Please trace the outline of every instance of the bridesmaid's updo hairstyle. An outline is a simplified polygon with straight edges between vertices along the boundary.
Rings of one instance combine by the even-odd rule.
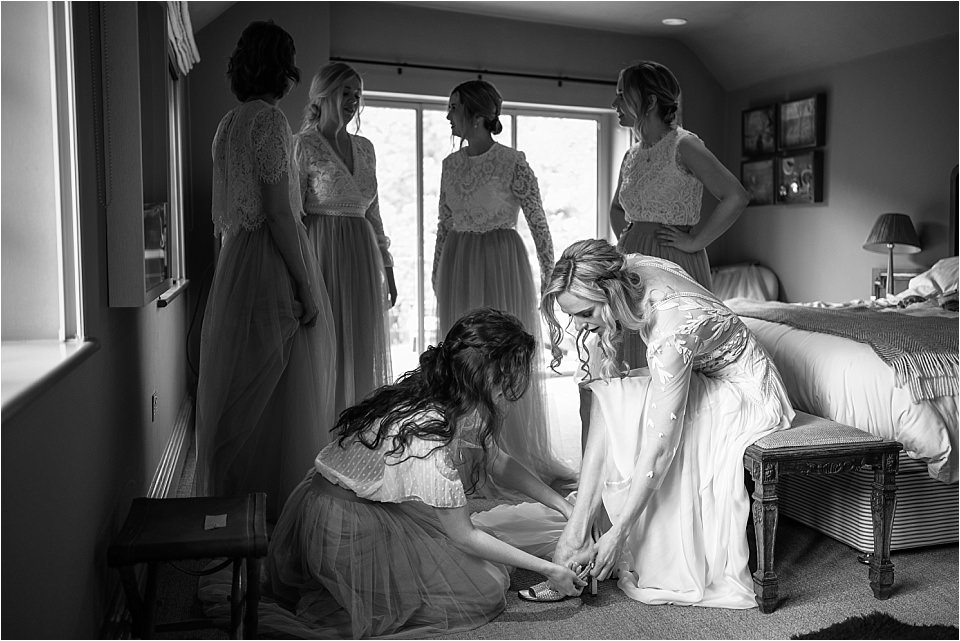
[[[306,131],[316,126],[320,121],[322,113],[327,110],[336,115],[339,124],[343,126],[348,123],[342,123],[342,107],[343,99],[341,88],[349,80],[354,79],[358,81],[362,93],[363,81],[359,73],[351,66],[342,62],[332,62],[323,66],[314,76],[311,82],[308,98],[308,103],[304,109],[303,122],[301,126],[301,131]],[[359,109],[357,117],[359,129]]]
[[[598,336],[602,355],[600,376],[607,378],[623,375],[622,369],[616,361],[617,348],[622,339],[622,327],[637,330],[643,321],[640,305],[644,291],[643,282],[624,255],[604,239],[589,239],[575,242],[566,248],[556,263],[541,300],[541,314],[550,329],[552,359],[550,367],[555,370],[563,358],[560,346],[565,331],[556,317],[556,301],[561,294],[569,293],[595,305],[604,324]],[[592,376],[587,367],[589,356],[583,354],[585,333],[576,337],[582,372]]]
[[[469,494],[479,485],[487,459],[488,447],[495,441],[503,423],[503,410],[497,399],[501,392],[507,401],[517,401],[529,387],[536,348],[535,339],[515,316],[490,308],[480,308],[469,312],[456,321],[442,341],[421,354],[418,367],[402,375],[394,384],[382,386],[361,402],[342,412],[336,426],[341,446],[349,439],[355,439],[373,450],[388,438],[388,453],[402,458],[412,438],[417,437],[436,442],[437,448],[461,439],[479,446],[481,460],[470,468],[470,482],[465,485]],[[424,413],[436,412],[433,418]]]
[[[252,22],[244,29],[228,62],[226,74],[230,83],[231,90],[241,103],[257,96],[271,96],[279,99],[283,97],[291,86],[297,84],[300,79],[300,71],[295,64],[296,51],[293,38],[282,28],[270,20]]]
[[[468,118],[472,119],[478,117],[482,118],[484,128],[494,135],[501,133],[503,128],[499,118],[503,101],[501,95],[494,85],[484,80],[472,80],[460,84],[453,89],[451,95],[457,92],[461,104]]]
[[[652,97],[656,97],[658,115],[663,122],[671,127],[675,124],[680,103],[681,91],[679,83],[674,75],[665,65],[652,61],[641,61],[621,70],[620,79],[625,104],[632,111],[637,123],[648,110],[652,101]]]

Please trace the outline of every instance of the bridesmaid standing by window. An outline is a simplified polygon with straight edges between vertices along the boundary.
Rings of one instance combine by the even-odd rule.
[[[515,227],[522,208],[535,244],[540,267],[542,288],[553,268],[553,246],[535,175],[523,153],[498,143],[492,137],[502,131],[500,119],[502,99],[497,89],[487,81],[473,80],[456,86],[449,97],[447,118],[453,134],[468,143],[444,159],[442,167],[438,226],[432,277],[439,317],[439,335],[445,334],[462,315],[477,307],[491,307],[515,315],[540,342],[539,296],[525,247]],[[513,406],[505,420],[513,426],[503,432],[502,448],[545,481],[575,476],[575,471],[558,461],[552,449],[547,420],[542,359],[539,348],[529,392]]]
[[[331,441],[328,431],[333,422],[333,326],[325,288],[300,220],[301,206],[295,171],[291,166],[292,136],[287,120],[277,104],[300,78],[292,36],[272,22],[252,22],[243,32],[226,68],[231,88],[240,103],[222,118],[213,141],[212,212],[215,234],[222,241],[202,326],[197,404],[197,482],[199,495],[228,495],[259,491],[267,492],[268,518],[275,518],[315,450]]]
[[[295,137],[295,155],[298,166],[308,236],[316,253],[332,306],[337,341],[336,414],[360,401],[373,390],[392,381],[388,309],[395,304],[397,296],[389,238],[385,234],[379,206],[375,150],[368,138],[347,133],[347,124],[359,119],[363,88],[361,76],[347,64],[336,62],[323,66],[313,78],[301,130]]]

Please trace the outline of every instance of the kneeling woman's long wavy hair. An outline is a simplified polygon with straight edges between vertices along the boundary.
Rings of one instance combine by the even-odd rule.
[[[605,240],[591,239],[576,242],[566,248],[556,263],[541,301],[541,313],[549,328],[551,336],[552,368],[556,368],[563,358],[560,344],[563,339],[564,329],[556,318],[556,301],[558,296],[567,292],[596,305],[603,325],[599,334],[599,343],[602,355],[600,373],[604,379],[623,375],[623,370],[616,358],[617,349],[622,340],[622,328],[639,329],[642,319],[640,304],[644,290],[642,279],[627,265],[623,254]],[[580,352],[581,369],[590,375],[587,365],[589,358]],[[576,339],[579,353],[584,336],[580,334]]]
[[[335,427],[341,447],[348,439],[355,438],[371,449],[377,448],[398,427],[389,455],[402,455],[413,436],[436,441],[439,448],[453,441],[463,428],[478,426],[476,441],[482,452],[481,460],[469,470],[468,494],[477,487],[488,458],[488,448],[500,432],[504,415],[496,399],[501,390],[506,401],[516,401],[525,393],[529,385],[536,341],[515,316],[489,308],[482,308],[469,312],[457,321],[438,345],[430,347],[419,356],[419,367],[402,375],[394,384],[383,386],[359,403],[342,412]],[[430,410],[439,411],[440,418],[425,415]],[[377,430],[370,429],[380,421]]]

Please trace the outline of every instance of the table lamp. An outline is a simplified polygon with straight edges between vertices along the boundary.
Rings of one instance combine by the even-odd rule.
[[[888,298],[893,296],[893,254],[909,254],[921,251],[919,239],[909,216],[901,213],[883,213],[876,221],[863,248],[869,251],[888,253],[887,275],[886,282],[886,294]]]

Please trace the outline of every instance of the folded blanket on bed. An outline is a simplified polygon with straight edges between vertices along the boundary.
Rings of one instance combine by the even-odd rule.
[[[778,302],[759,302],[742,299],[735,299],[726,303],[738,315],[784,324],[798,329],[834,335],[870,345],[878,357],[893,368],[898,387],[909,386],[913,402],[944,396],[957,396],[958,390],[958,319],[939,317],[919,317],[896,313],[884,313],[863,307],[841,308],[822,308]]]

